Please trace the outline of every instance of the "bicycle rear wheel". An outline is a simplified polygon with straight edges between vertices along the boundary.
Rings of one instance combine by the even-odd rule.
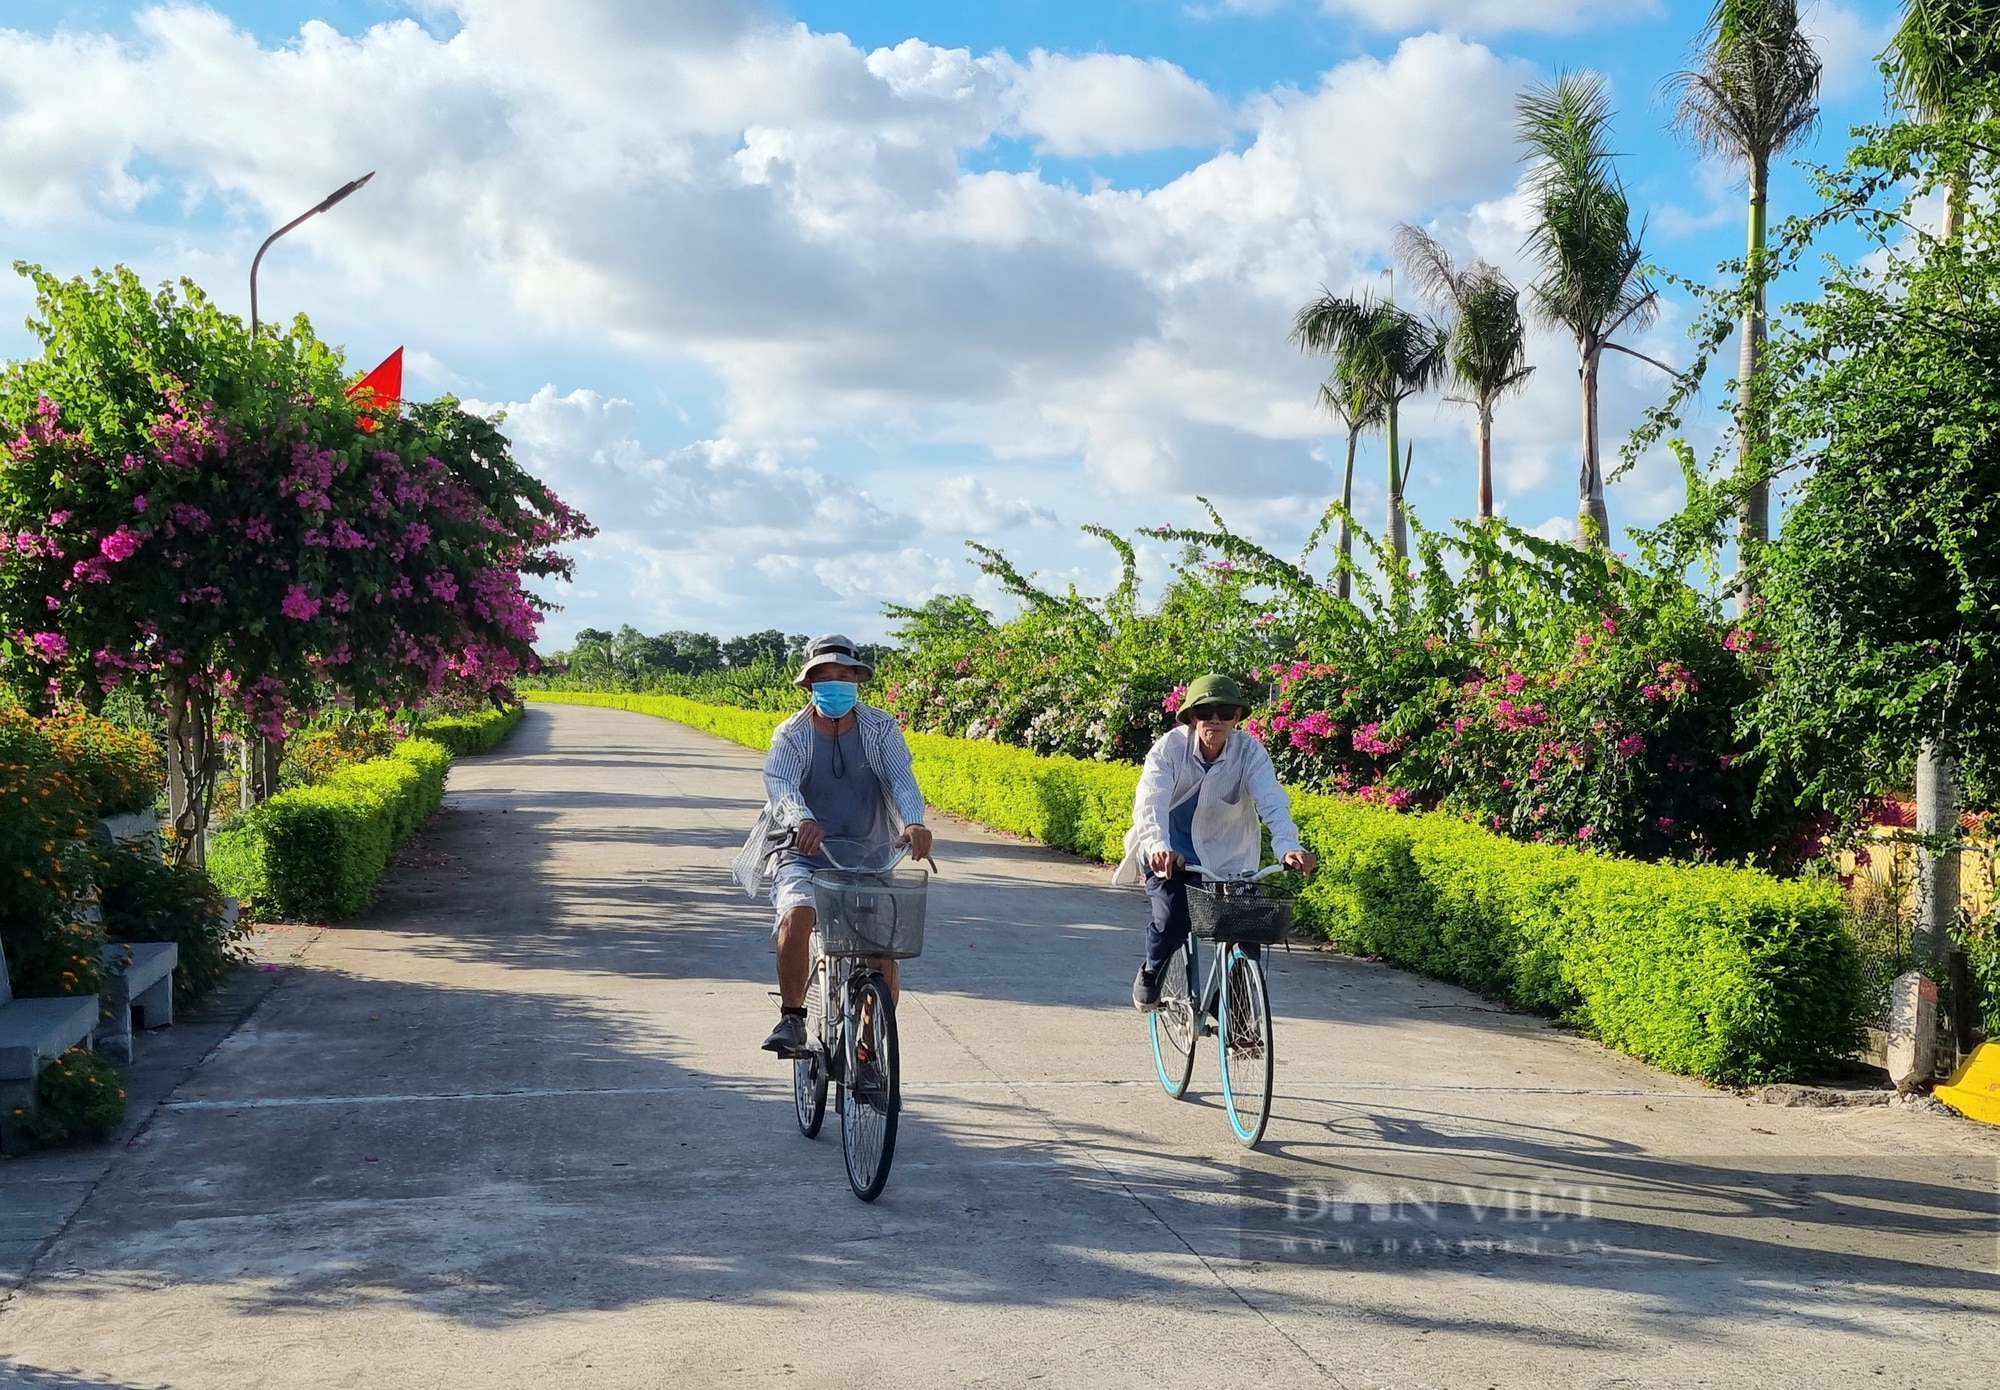
[[[1274,1050],[1267,988],[1260,961],[1235,946],[1221,946],[1226,954],[1218,1035],[1224,1099],[1232,1130],[1243,1145],[1254,1147],[1262,1138],[1269,1120],[1274,1080]]]
[[[1195,948],[1191,939],[1172,956],[1160,978],[1161,992],[1158,1006],[1149,1016],[1149,1027],[1158,1078],[1169,1096],[1178,1099],[1185,1095],[1191,1079],[1194,1051],[1199,1034],[1194,1003],[1196,972]]]
[[[809,1139],[816,1137],[823,1124],[829,1079],[825,1053],[819,1046],[812,1046],[807,1054],[794,1058],[794,1090],[796,1119],[802,1134]],[[809,985],[806,1002],[809,1018],[823,1024],[823,969],[816,966]]]
[[[860,1200],[873,1202],[885,1187],[893,1157],[900,1106],[900,1060],[896,1022],[887,982],[879,973],[870,972],[851,993],[848,1003],[844,1086],[840,1090],[843,1151],[851,1187]],[[867,1058],[864,1062],[860,1049],[866,1046]]]

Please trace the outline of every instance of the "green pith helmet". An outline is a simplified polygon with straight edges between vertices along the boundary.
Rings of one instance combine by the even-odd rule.
[[[1177,714],[1178,722],[1185,723],[1190,721],[1194,710],[1206,705],[1231,705],[1240,709],[1246,717],[1252,707],[1252,701],[1235,681],[1221,674],[1211,673],[1199,678],[1188,687]]]

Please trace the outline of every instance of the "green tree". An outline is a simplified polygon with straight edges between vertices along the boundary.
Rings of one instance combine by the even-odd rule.
[[[1462,394],[1456,399],[1475,408],[1478,434],[1478,478],[1477,521],[1484,523],[1493,517],[1492,428],[1496,403],[1525,382],[1534,369],[1525,363],[1525,328],[1520,315],[1516,287],[1495,267],[1479,259],[1460,269],[1443,246],[1422,230],[1404,223],[1396,229],[1396,246],[1399,259],[1440,320],[1445,332],[1447,369],[1451,383]]]
[[[1749,603],[1755,554],[1769,539],[1769,483],[1756,473],[1759,467],[1754,382],[1767,329],[1766,306],[1769,171],[1772,158],[1807,136],[1816,122],[1821,62],[1800,26],[1798,0],[1717,0],[1704,30],[1696,65],[1669,80],[1680,99],[1674,123],[1704,152],[1722,157],[1742,167],[1748,185],[1748,229],[1737,385],[1738,466],[1746,487],[1738,527],[1738,592]]]
[[[1617,350],[1673,373],[1670,367],[1613,340],[1620,330],[1649,324],[1657,313],[1658,295],[1641,271],[1643,256],[1640,234],[1632,228],[1630,201],[1615,171],[1609,141],[1611,113],[1604,79],[1592,72],[1570,72],[1523,92],[1517,102],[1517,134],[1530,164],[1527,186],[1534,221],[1526,246],[1542,266],[1542,276],[1532,287],[1537,314],[1548,324],[1568,329],[1577,344],[1582,414],[1582,464],[1579,480],[1579,527],[1582,535],[1598,545],[1610,542],[1610,528],[1605,500],[1599,425],[1599,372],[1604,351]]]
[[[2000,219],[1978,198],[1963,202],[1952,242],[1937,246],[1910,232],[1916,199],[1955,182],[1975,188],[1994,173],[2000,141],[1990,81],[1935,109],[1935,117],[1874,131],[1825,190],[1833,212],[1822,224],[1871,236],[1877,251],[1830,274],[1818,301],[1798,307],[1798,329],[1773,338],[1769,364],[1773,455],[1807,472],[1773,551],[1766,589],[1776,677],[1760,714],[1767,742],[1833,810],[1850,811],[1859,797],[1895,784],[1915,761],[1919,831],[1928,837],[1920,880],[1920,925],[1930,953],[1941,949],[1957,906],[1955,769],[1963,767],[1990,786],[2000,743]]]
[[[1298,312],[1291,337],[1303,350],[1334,358],[1340,382],[1373,398],[1383,420],[1387,449],[1387,519],[1384,536],[1391,553],[1400,563],[1409,553],[1404,501],[1404,466],[1399,450],[1398,427],[1400,405],[1404,400],[1437,384],[1446,369],[1445,339],[1437,325],[1392,303],[1369,296],[1338,296],[1325,292]]]
[[[1992,79],[2000,75],[2000,0],[1907,0],[1904,16],[1886,52],[1892,93],[1919,123],[1934,123],[1955,113],[1975,119],[1992,111]],[[1963,152],[1948,156],[1942,172],[1946,196],[1941,235],[1947,243],[1955,238],[1971,186],[1970,161]]]

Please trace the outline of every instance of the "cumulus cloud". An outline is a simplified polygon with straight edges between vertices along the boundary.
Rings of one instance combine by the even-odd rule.
[[[1019,108],[1016,123],[1044,152],[1068,156],[1119,154],[1178,146],[1213,144],[1227,136],[1231,119],[1222,102],[1203,84],[1166,60],[1100,53],[1070,58],[1036,49],[1024,67],[1008,67]]]
[[[1506,208],[1519,172],[1510,138],[1512,96],[1532,70],[1467,37],[1427,32],[1231,108],[1177,66],[1127,54],[975,54],[914,39],[872,51],[787,21],[752,0],[459,0],[448,38],[402,20],[347,34],[313,21],[287,44],[265,45],[212,10],[177,4],[139,11],[127,36],[0,32],[0,219],[18,231],[85,226],[192,201],[219,216],[199,253],[240,265],[267,229],[366,168],[380,171],[366,193],[299,231],[262,283],[274,304],[366,300],[410,339],[423,379],[450,383],[495,342],[695,365],[716,392],[706,439],[671,450],[645,443],[641,409],[586,389],[514,387],[508,426],[525,458],[604,526],[583,589],[685,625],[703,614],[759,616],[774,595],[852,616],[866,581],[911,596],[965,573],[925,548],[944,533],[1053,535],[1050,520],[1173,521],[1210,491],[1268,518],[1315,516],[1331,489],[1312,389],[1323,368],[1286,344],[1291,313],[1319,287],[1365,284],[1395,221],[1460,218],[1468,238],[1519,234],[1503,211],[1481,228],[1456,208]],[[823,441],[844,436],[969,448],[1017,470],[1004,490],[954,456],[921,505],[883,502],[824,458]],[[972,157],[1011,135],[1075,156],[1230,142],[1162,187],[1076,187]],[[1508,477],[1555,471],[1574,416],[1560,373],[1547,372],[1502,425]],[[1424,3],[1397,7],[1469,29],[1578,23],[1604,11],[1580,1]],[[1465,422],[1447,411],[1411,426],[1450,477]]]

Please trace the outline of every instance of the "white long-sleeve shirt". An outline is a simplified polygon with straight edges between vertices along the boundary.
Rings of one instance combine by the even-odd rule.
[[[1271,827],[1274,851],[1280,856],[1303,847],[1290,814],[1289,798],[1263,745],[1240,730],[1233,731],[1217,761],[1205,765],[1197,755],[1193,730],[1184,724],[1163,735],[1148,752],[1135,794],[1133,822],[1125,841],[1125,856],[1112,877],[1115,884],[1130,885],[1143,882],[1146,861],[1157,851],[1170,849],[1169,824],[1172,811],[1192,797],[1198,797],[1191,834],[1199,864],[1214,873],[1232,876],[1256,871],[1261,849],[1260,822]]]

